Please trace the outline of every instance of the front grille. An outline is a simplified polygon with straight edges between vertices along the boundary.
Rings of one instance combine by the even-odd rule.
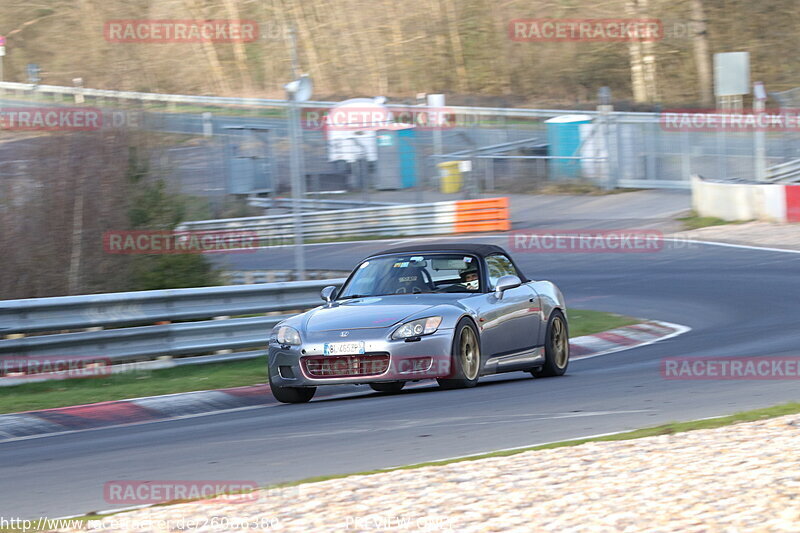
[[[341,356],[322,356],[304,357],[301,361],[304,371],[308,376],[317,378],[373,376],[382,374],[388,369],[390,360],[389,354],[385,353]]]

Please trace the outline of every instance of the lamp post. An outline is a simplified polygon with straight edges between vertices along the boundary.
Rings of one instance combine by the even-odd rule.
[[[763,128],[756,128],[754,135],[755,171],[756,180],[761,182],[766,181],[766,156],[765,133]],[[761,124],[761,117],[765,111],[765,103],[767,99],[767,94],[763,83],[759,81],[754,83],[754,93],[753,106],[757,121]]]
[[[289,33],[291,41],[293,81],[285,85],[288,103],[289,117],[290,163],[291,188],[293,203],[293,225],[295,252],[295,268],[298,280],[306,280],[304,248],[303,221],[301,201],[304,197],[304,180],[302,166],[302,143],[299,110],[300,108],[298,104],[309,100],[313,91],[313,85],[311,79],[306,75],[298,76],[298,71],[295,33],[292,28]]]

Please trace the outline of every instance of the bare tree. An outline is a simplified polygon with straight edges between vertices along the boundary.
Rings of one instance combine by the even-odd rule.
[[[631,77],[634,101],[639,102],[654,102],[658,100],[657,81],[657,67],[653,41],[649,38],[633,39],[629,43]],[[625,8],[628,15],[635,19],[645,18],[649,11],[649,0],[627,0]]]
[[[713,106],[712,72],[706,16],[704,6],[702,0],[690,0],[691,18],[690,30],[692,33],[692,40],[695,66],[697,73],[698,90],[701,104],[707,107]]]
[[[103,233],[108,230],[128,228],[127,211],[129,192],[127,176],[130,137],[126,132],[100,132],[60,134],[36,137],[29,142],[28,162],[23,179],[5,181],[2,193],[3,202],[0,206],[0,245],[4,251],[4,264],[0,276],[0,298],[16,298],[72,294],[127,288],[126,258],[105,253],[103,246]]]

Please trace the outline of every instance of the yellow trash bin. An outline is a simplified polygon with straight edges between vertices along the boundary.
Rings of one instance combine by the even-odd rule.
[[[460,163],[459,161],[449,161],[436,164],[440,170],[440,191],[443,193],[455,193],[460,191],[463,183],[463,177],[459,167]]]

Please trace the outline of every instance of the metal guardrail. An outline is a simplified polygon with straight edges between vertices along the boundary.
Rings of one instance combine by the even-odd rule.
[[[125,91],[118,91],[66,86],[38,85],[10,82],[0,82],[0,89],[16,91],[24,93],[53,94],[108,99],[131,100],[131,101],[194,104],[216,106],[278,107],[288,107],[288,102],[284,100],[253,98],[203,96],[193,95],[182,95]],[[306,102],[301,105],[308,107],[324,107],[336,105],[332,102]]]
[[[295,279],[296,273],[294,270],[227,270],[222,273],[227,285],[259,284],[281,282],[288,282]],[[347,276],[349,272],[330,270],[305,270],[306,280],[328,280],[334,277]]]
[[[0,331],[9,338],[0,341],[0,361],[39,357],[71,357],[104,359],[116,364],[150,360],[162,357],[189,357],[203,363],[245,359],[265,355],[269,330],[289,314],[237,318],[227,318],[233,314],[264,314],[273,312],[302,310],[321,305],[319,291],[325,286],[343,284],[344,278],[335,279],[242,286],[166,290],[4,301],[0,301]],[[25,333],[85,328],[89,331],[67,332],[28,336],[20,335]],[[218,319],[176,323],[170,322],[198,317]],[[160,321],[171,321],[165,324],[152,324]],[[118,329],[93,329],[115,327]]]
[[[146,102],[161,102],[171,104],[189,104],[213,106],[271,107],[287,108],[289,103],[285,100],[256,98],[225,97],[192,95],[180,95],[126,91],[118,91],[78,87],[46,85],[36,85],[12,82],[0,82],[0,90],[16,91],[22,94],[46,94],[80,96],[98,99],[113,99]],[[601,114],[595,110],[534,109],[522,108],[500,108],[447,105],[446,109],[452,113],[485,117],[548,118],[573,113],[595,116]],[[658,113],[624,112],[613,111],[608,115],[630,122],[646,122],[658,121]],[[335,106],[340,102],[316,101],[310,101],[297,104],[305,108],[326,108]],[[405,104],[385,104],[389,109],[407,109],[411,107],[419,107],[423,109],[428,106],[416,106]]]
[[[352,208],[390,206],[397,206],[402,204],[386,202],[366,202],[359,200],[337,200],[321,198],[317,199],[301,199],[295,200],[291,198],[266,198],[254,197],[248,199],[248,204],[254,207],[265,208],[271,208],[292,209],[296,202],[304,209],[330,209],[334,210]]]
[[[507,198],[492,198],[488,199],[454,201],[325,211],[303,212],[303,239],[320,239],[346,236],[367,235],[394,235],[447,234],[480,231],[509,230],[510,226]],[[184,222],[175,231],[249,231],[254,233],[260,242],[286,243],[294,233],[293,214]]]
[[[800,159],[796,159],[790,161],[772,166],[766,169],[766,180],[769,181],[778,183],[800,183]]]
[[[307,308],[320,304],[319,290],[328,285],[343,283],[344,279],[310,281],[146,291],[0,301],[0,335],[102,327],[132,326],[163,321],[189,320],[222,316],[240,315]],[[0,341],[1,345],[10,341]]]
[[[265,349],[270,330],[286,316],[275,316],[203,321],[84,332],[36,336],[0,341],[0,357],[80,357],[108,359],[113,363],[140,361],[166,356],[179,356],[205,354],[220,350]]]

